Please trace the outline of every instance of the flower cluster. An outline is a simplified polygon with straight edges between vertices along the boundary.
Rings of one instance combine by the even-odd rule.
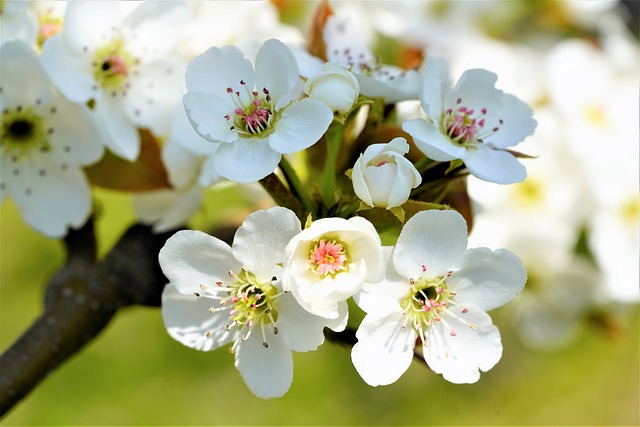
[[[548,159],[530,161],[533,176],[528,179],[524,159],[531,158],[514,147],[532,137],[542,117],[527,104],[543,98],[563,113],[574,158],[596,170],[598,162],[613,165],[619,158],[606,152],[595,160],[581,146],[598,147],[605,124],[617,130],[620,143],[637,140],[637,132],[620,118],[635,107],[623,102],[618,115],[603,116],[599,93],[581,93],[567,81],[548,80],[568,96],[534,94],[535,88],[518,88],[528,102],[498,88],[498,74],[478,66],[458,67],[460,59],[431,48],[399,50],[411,59],[385,64],[347,16],[334,13],[325,1],[319,8],[308,45],[300,44],[301,31],[279,22],[272,2],[200,3],[180,1],[90,2],[77,0],[49,7],[10,2],[4,6],[0,94],[2,117],[0,186],[2,201],[11,197],[28,224],[49,237],[63,238],[70,228],[80,228],[91,215],[91,185],[132,193],[136,218],[159,233],[185,226],[203,207],[210,187],[224,181],[244,190],[257,183],[271,198],[249,194],[251,213],[232,214],[237,231],[231,243],[197,230],[177,231],[159,252],[159,263],[169,281],[162,296],[162,316],[170,336],[185,345],[206,352],[228,345],[241,376],[254,394],[267,399],[284,395],[293,382],[293,352],[315,351],[325,340],[326,328],[354,343],[351,362],[366,383],[375,386],[396,382],[416,357],[451,383],[474,383],[498,362],[502,353],[501,335],[486,312],[505,305],[523,291],[528,272],[518,256],[502,247],[518,248],[518,242],[500,235],[514,236],[528,228],[540,237],[546,233],[535,218],[520,214],[535,204],[561,225],[571,217],[585,218],[583,199],[562,196],[540,204],[540,182],[559,190],[569,185],[571,174],[556,165],[541,172]],[[554,289],[550,297],[528,298],[526,289],[514,320],[535,343],[551,343],[552,328],[560,341],[572,322],[592,306],[597,280],[582,260],[562,260],[544,245],[530,243],[518,249],[531,273],[530,289],[546,274],[576,299]],[[616,236],[615,245],[588,244],[603,269],[616,265],[611,258],[637,254],[638,201],[637,187],[619,188],[594,172],[592,201],[609,208],[588,224],[556,230],[573,250],[578,239],[570,230],[587,230],[593,240],[606,233]],[[610,70],[596,68],[588,47],[568,45],[549,56],[547,68],[565,67],[567,55],[594,72],[587,87],[610,86],[617,95],[629,92]],[[611,284],[611,299],[638,301],[637,290]],[[560,133],[546,125],[541,129],[545,139],[555,141]],[[619,148],[628,158],[637,159],[637,145]],[[547,257],[557,261],[553,268],[533,266]],[[467,248],[471,222],[476,219],[470,241],[480,247]],[[260,15],[260,24],[243,18],[253,13]],[[513,197],[491,196],[491,192],[511,192]],[[637,270],[612,275],[637,277]],[[629,175],[637,178],[637,168],[627,167]],[[564,309],[564,299],[572,299],[571,309]],[[578,68],[562,75],[579,75]]]

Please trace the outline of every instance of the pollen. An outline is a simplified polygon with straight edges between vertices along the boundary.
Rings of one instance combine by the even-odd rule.
[[[317,275],[321,277],[325,277],[328,275],[334,275],[347,269],[347,256],[345,248],[343,244],[335,240],[328,240],[322,239],[312,248],[310,256],[310,261],[312,265],[312,271]]]

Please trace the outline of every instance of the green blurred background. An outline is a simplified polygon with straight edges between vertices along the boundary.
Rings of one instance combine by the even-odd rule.
[[[610,312],[617,325],[617,333],[589,323],[578,341],[564,350],[546,353],[529,350],[518,342],[500,310],[491,313],[503,336],[504,354],[500,363],[473,385],[452,385],[417,362],[393,385],[375,388],[365,385],[352,366],[348,348],[330,342],[311,353],[294,353],[294,381],[290,391],[281,399],[263,400],[252,395],[233,366],[233,357],[223,350],[203,354],[182,346],[167,335],[158,309],[135,307],[122,310],[97,339],[55,371],[1,421],[5,425],[403,425],[639,425],[639,311],[637,305]],[[10,200],[0,206],[0,348],[3,352],[41,312],[43,288],[49,276],[63,263],[64,254],[60,243],[41,236],[23,223]],[[97,219],[100,252],[104,254],[133,219],[127,196],[99,190],[98,205],[109,205]],[[210,190],[207,207],[195,221],[210,221],[232,213],[213,209],[218,200],[242,205],[244,198],[232,189]]]

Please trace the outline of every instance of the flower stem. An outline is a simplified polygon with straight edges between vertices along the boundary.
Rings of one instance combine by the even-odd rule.
[[[279,165],[293,193],[302,203],[307,212],[305,213],[311,213],[315,212],[314,205],[294,169],[283,154],[283,156]]]
[[[325,208],[329,209],[335,202],[336,178],[336,164],[342,141],[342,137],[344,132],[345,127],[338,123],[332,123],[326,133],[326,143],[327,151],[325,165],[321,181],[321,195]]]
[[[414,165],[417,170],[421,173],[425,171],[429,165],[430,165],[435,162],[431,159],[425,156],[425,157],[420,160]]]
[[[293,211],[302,221],[306,215],[305,208],[302,204],[273,172],[259,181],[263,188],[265,189],[278,205],[285,207]]]

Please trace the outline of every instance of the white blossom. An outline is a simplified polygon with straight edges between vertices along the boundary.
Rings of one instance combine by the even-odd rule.
[[[428,119],[413,119],[403,123],[403,129],[412,136],[415,144],[429,158],[439,161],[462,160],[469,171],[478,178],[495,183],[506,184],[522,181],[526,176],[526,169],[507,149],[523,140],[527,136],[532,134],[536,126],[530,107],[514,96],[495,88],[497,76],[493,73],[483,69],[468,70],[463,73],[455,87],[451,88],[447,64],[440,58],[428,57],[423,73],[423,85],[420,100]]]
[[[147,128],[157,135],[167,134],[173,107],[179,100],[177,94],[181,92],[184,61],[172,52],[187,17],[186,5],[182,2],[164,1],[147,1],[139,3],[70,1],[66,10],[63,31],[48,39],[43,45],[42,58],[45,69],[65,97],[76,103],[96,102],[94,108],[100,119],[107,136],[108,149],[129,161],[138,158],[140,144],[137,127]]]
[[[420,174],[409,160],[403,156],[409,151],[409,145],[403,137],[398,137],[387,143],[379,144],[373,144],[367,147],[357,160],[352,171],[352,180],[355,193],[363,202],[370,206],[384,207],[388,209],[402,205],[408,200],[411,189],[417,187],[422,181]]]
[[[305,84],[304,91],[310,98],[318,99],[322,101],[334,112],[345,114],[349,112],[353,106],[359,95],[359,86],[358,81],[352,73],[339,65],[332,63],[325,63],[321,72],[310,77]]]
[[[256,182],[274,171],[283,155],[300,151],[316,143],[324,133],[333,119],[333,114],[323,102],[309,98],[297,100],[301,87],[297,63],[290,50],[279,41],[272,39],[266,41],[257,54],[254,66],[234,45],[221,48],[213,47],[192,60],[186,74],[187,92],[182,101],[195,130],[206,139],[222,143],[213,158],[213,165],[216,172],[227,179],[241,183]]]
[[[337,218],[323,218],[315,221],[307,228],[293,238],[286,247],[285,256],[285,266],[283,283],[284,289],[290,291],[301,306],[313,314],[340,321],[346,321],[348,315],[346,300],[358,292],[365,281],[374,282],[380,280],[383,274],[382,249],[379,236],[372,224],[366,219],[359,217],[353,217],[349,219]]]
[[[378,283],[366,284],[356,301],[367,314],[357,331],[358,343],[352,348],[352,362],[366,383],[374,386],[390,384],[398,379],[410,365],[417,339],[421,342],[424,359],[431,369],[452,383],[473,383],[479,379],[480,371],[488,371],[499,361],[502,351],[501,336],[486,312],[512,300],[522,289],[526,280],[526,272],[519,258],[510,252],[502,249],[494,251],[487,248],[467,249],[467,231],[464,219],[456,211],[422,211],[408,220],[401,232],[395,248],[385,248],[387,260],[384,280]]]
[[[199,231],[183,230],[168,239],[159,256],[160,264],[170,283],[163,292],[162,315],[169,334],[184,345],[203,351],[209,351],[233,342],[230,350],[235,356],[235,365],[247,385],[255,395],[264,398],[283,396],[292,384],[293,372],[292,351],[304,352],[314,350],[324,342],[323,328],[327,326],[335,330],[342,330],[347,325],[312,315],[299,306],[293,297],[282,289],[282,268],[285,244],[300,231],[300,222],[290,210],[280,207],[253,212],[238,230],[231,247],[220,240]]]
[[[8,194],[12,197],[25,221],[39,231],[51,237],[63,237],[69,227],[79,228],[87,219],[91,210],[91,195],[89,186],[81,167],[98,161],[104,152],[103,140],[90,111],[86,107],[72,104],[57,93],[44,71],[34,50],[22,41],[17,40],[1,45],[1,69],[0,103],[2,107],[2,123],[0,151],[0,186],[2,201]]]

